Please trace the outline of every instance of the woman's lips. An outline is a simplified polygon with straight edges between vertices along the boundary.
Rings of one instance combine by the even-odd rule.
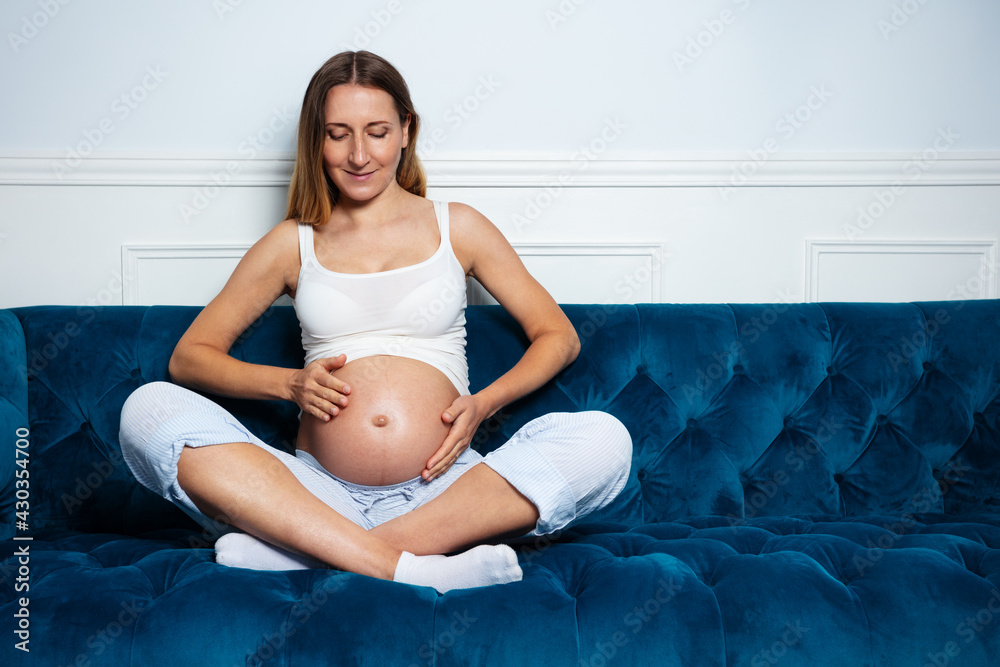
[[[351,179],[358,182],[362,182],[368,180],[375,172],[373,171],[365,173],[360,174],[352,172],[347,171],[347,173]]]

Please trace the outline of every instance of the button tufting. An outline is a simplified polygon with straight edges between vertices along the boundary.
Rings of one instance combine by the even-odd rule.
[[[637,479],[641,482],[646,480],[647,478],[647,474],[644,470],[640,470],[637,475]]]
[[[91,431],[92,429],[91,425],[87,422],[83,422],[80,427],[80,432],[84,433],[85,434]]]
[[[827,374],[832,376],[837,374],[837,372],[834,368],[833,366],[828,366],[826,369]]]
[[[923,362],[922,366],[925,371],[930,370],[933,368],[932,364],[928,361],[924,361],[926,362]]]
[[[833,478],[835,483],[835,484],[839,485],[843,484],[844,480],[845,479],[843,475],[839,473],[836,473]]]
[[[794,422],[794,417],[790,415],[784,418],[783,423],[785,427],[787,427],[791,426]]]
[[[646,374],[646,369],[645,365],[641,364],[640,364],[635,368],[635,373],[638,375]]]
[[[738,364],[734,365],[732,370],[734,374],[741,374],[744,372],[744,368],[742,364]]]
[[[135,369],[131,372],[130,377],[134,379],[137,379],[141,377],[141,373],[139,369]]]
[[[696,427],[697,425],[697,420],[693,418],[689,418],[691,419],[688,419],[686,424],[688,429],[692,429]]]
[[[883,414],[879,414],[876,418],[876,421],[879,425],[883,425],[887,423],[887,416]]]

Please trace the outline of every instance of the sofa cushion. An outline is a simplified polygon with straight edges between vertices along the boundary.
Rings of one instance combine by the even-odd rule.
[[[952,644],[966,664],[988,664],[1000,651],[1000,521],[994,514],[957,519],[940,513],[901,518],[896,515],[845,518],[833,516],[755,518],[736,524],[717,516],[633,527],[592,523],[554,538],[540,539],[519,548],[524,580],[514,584],[437,595],[432,589],[407,586],[336,571],[257,572],[215,565],[210,548],[190,548],[196,534],[174,529],[132,537],[98,534],[53,533],[36,536],[32,554],[32,608],[46,611],[35,616],[35,636],[59,639],[32,645],[36,664],[66,664],[73,655],[96,664],[189,665],[296,664],[543,664],[547,665],[648,664],[652,655],[662,665],[771,665],[792,652],[800,665],[922,664]],[[73,607],[86,600],[87,614]]]

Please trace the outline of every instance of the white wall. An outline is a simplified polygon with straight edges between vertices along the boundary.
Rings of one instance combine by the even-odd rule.
[[[997,295],[996,247],[1000,231],[1000,101],[995,74],[1000,63],[1000,5],[990,0],[847,0],[835,3],[749,0],[608,2],[569,0],[469,3],[456,0],[384,0],[363,2],[192,0],[158,3],[9,0],[0,9],[0,75],[5,92],[0,121],[0,307],[44,303],[204,302],[219,286],[241,250],[281,219],[298,107],[307,81],[323,60],[344,48],[367,47],[389,58],[407,78],[424,122],[420,147],[431,177],[431,196],[467,201],[494,219],[560,301],[765,301],[823,299],[926,299]]]

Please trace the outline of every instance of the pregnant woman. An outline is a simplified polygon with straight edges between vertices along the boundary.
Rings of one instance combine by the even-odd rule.
[[[258,569],[333,568],[445,590],[520,580],[521,569],[505,538],[552,533],[611,501],[626,483],[631,459],[631,439],[619,421],[602,412],[554,413],[530,421],[502,447],[484,457],[468,447],[480,423],[508,403],[540,387],[575,359],[580,345],[574,329],[554,300],[528,273],[502,234],[471,206],[426,200],[424,174],[415,151],[419,122],[405,82],[391,63],[363,50],[335,55],[312,77],[303,102],[287,217],[248,251],[219,295],[204,308],[176,346],[168,368],[175,383],[154,382],[137,389],[123,407],[120,439],[126,461],[139,481],[180,507],[208,529],[224,532],[215,545],[217,563]],[[474,276],[520,324],[531,344],[515,367],[475,394],[470,394],[465,349],[465,280]],[[293,298],[306,356],[302,370],[243,363],[228,353],[236,338],[283,293]],[[293,401],[302,409],[295,456],[269,447],[222,408],[191,389],[222,396]]]

